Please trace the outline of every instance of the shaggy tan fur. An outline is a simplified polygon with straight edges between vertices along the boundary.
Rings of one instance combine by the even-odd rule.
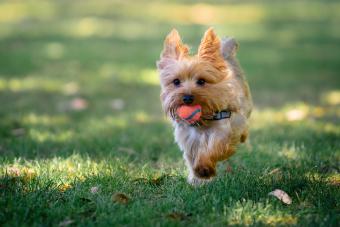
[[[206,31],[199,47],[197,55],[193,56],[189,56],[189,50],[187,45],[183,44],[179,35],[175,29],[171,31],[165,40],[163,49],[160,59],[157,63],[160,76],[161,86],[161,99],[164,110],[173,122],[175,139],[183,153],[184,158],[189,169],[189,174],[188,181],[193,184],[199,184],[212,178],[216,173],[216,166],[217,162],[227,159],[234,153],[236,145],[241,142],[245,142],[248,135],[248,118],[250,117],[252,106],[252,100],[247,82],[236,59],[237,44],[234,39],[225,39],[221,41],[214,32],[212,28]],[[194,95],[193,105],[199,104],[202,108],[202,116],[200,121],[194,126],[190,125],[179,118],[176,113],[177,108],[184,104],[182,100],[184,95]],[[211,117],[215,113],[225,109],[232,111],[231,118],[228,118],[216,121],[211,121],[203,120]],[[197,84],[197,80],[205,80],[204,86]],[[180,86],[176,86],[173,81],[177,78],[180,82]]]

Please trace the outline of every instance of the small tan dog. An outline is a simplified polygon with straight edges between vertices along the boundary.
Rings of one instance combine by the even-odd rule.
[[[188,46],[183,44],[177,31],[173,29],[165,39],[164,47],[157,65],[160,76],[161,86],[161,99],[164,111],[172,119],[175,139],[183,153],[184,158],[189,169],[188,181],[192,184],[200,184],[211,179],[216,173],[216,162],[228,159],[234,152],[237,144],[246,140],[248,135],[248,121],[252,108],[252,100],[248,85],[236,58],[237,44],[235,40],[231,38],[219,39],[211,27],[206,32],[199,46],[197,55],[189,56]],[[200,112],[199,118],[192,122],[179,116],[178,109],[184,106],[198,109],[189,118]]]

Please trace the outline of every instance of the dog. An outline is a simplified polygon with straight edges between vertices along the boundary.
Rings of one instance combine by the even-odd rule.
[[[221,40],[214,32],[213,28],[209,28],[203,36],[196,55],[190,57],[188,46],[182,43],[179,33],[174,29],[165,37],[164,48],[157,63],[161,87],[161,102],[165,113],[171,119],[174,129],[175,140],[181,150],[189,171],[188,180],[189,184],[198,185],[208,182],[216,175],[216,168],[217,162],[225,160],[234,154],[237,145],[246,141],[248,134],[248,122],[253,106],[250,90],[246,79],[236,58],[236,53],[238,49],[238,43],[232,38],[225,38]],[[178,109],[184,106],[199,106],[200,118],[193,123],[187,121],[178,115]]]

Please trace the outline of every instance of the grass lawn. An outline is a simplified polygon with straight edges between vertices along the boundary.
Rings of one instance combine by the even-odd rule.
[[[259,225],[338,226],[340,222],[340,61],[340,3],[336,1],[250,1],[210,2],[198,5],[193,1],[61,1],[1,1],[0,6],[0,226],[66,226],[70,225],[129,226],[194,226]],[[233,157],[220,165],[218,177],[210,184],[195,188],[186,183],[187,172],[180,152],[173,139],[171,126],[162,113],[159,97],[159,82],[155,67],[165,35],[175,26],[185,41],[190,44],[194,53],[204,31],[212,24],[220,36],[227,35],[235,37],[240,43],[239,58],[248,78],[256,106],[251,121],[250,146],[241,145]],[[285,190],[293,200],[288,206],[267,193],[276,189]]]

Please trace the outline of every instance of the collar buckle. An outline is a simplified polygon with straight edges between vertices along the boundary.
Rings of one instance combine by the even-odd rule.
[[[217,112],[215,113],[212,118],[206,119],[204,120],[220,120],[228,118],[232,117],[231,116],[231,111],[229,110],[223,110],[219,112]]]

